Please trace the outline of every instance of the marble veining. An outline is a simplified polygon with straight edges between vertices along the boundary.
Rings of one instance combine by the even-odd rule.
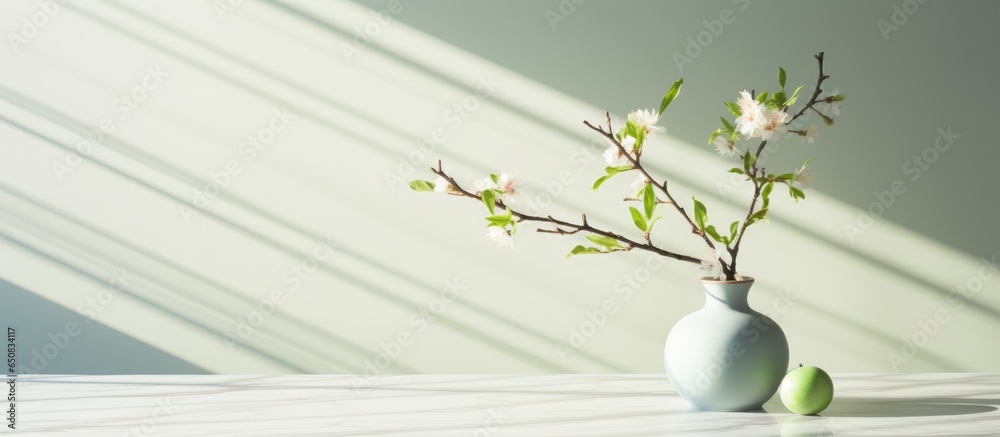
[[[1000,435],[1000,374],[833,374],[836,392],[832,405],[818,416],[797,416],[787,411],[775,395],[761,411],[740,413],[696,412],[675,393],[664,375],[408,375],[379,377],[310,375],[259,376],[199,375],[86,376],[82,375],[23,375],[18,377],[18,431],[23,435],[58,435],[117,436],[128,435],[193,436],[319,435],[332,436],[379,435],[447,436],[618,436],[692,435],[721,436],[805,436]]]

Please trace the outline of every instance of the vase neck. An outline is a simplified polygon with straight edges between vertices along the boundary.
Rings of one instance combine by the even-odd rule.
[[[702,281],[706,295],[706,307],[716,306],[720,306],[737,310],[749,310],[748,297],[749,291],[754,282],[753,278],[741,281]]]

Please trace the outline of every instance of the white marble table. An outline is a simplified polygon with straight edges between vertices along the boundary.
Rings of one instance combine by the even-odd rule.
[[[742,436],[895,435],[1000,435],[1000,374],[835,374],[836,394],[832,405],[819,416],[797,416],[788,412],[775,396],[762,411],[739,413],[695,412],[674,393],[664,375],[550,375],[544,376],[450,375],[388,376],[369,380],[361,377],[305,375],[285,376],[87,376],[48,375],[18,376],[17,435],[155,435],[159,436],[282,435],[559,436],[737,435]]]

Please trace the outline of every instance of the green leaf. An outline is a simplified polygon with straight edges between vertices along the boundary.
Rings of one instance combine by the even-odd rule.
[[[795,176],[794,173],[787,173],[775,177],[775,180],[780,182],[782,181],[786,181],[793,180]]]
[[[647,219],[651,219],[656,205],[656,197],[652,187],[652,184],[647,182],[643,191],[643,195],[644,211]]]
[[[707,216],[707,210],[704,204],[696,199],[697,198],[692,197],[694,204],[694,210],[695,222],[699,229],[700,230],[704,231],[708,221]]]
[[[586,254],[597,254],[604,253],[600,249],[592,247],[587,247],[580,245],[576,245],[567,256],[567,260],[568,259],[575,255]]]
[[[725,128],[725,130],[731,134],[735,132],[735,128],[726,118],[722,117],[719,118],[722,122]]]
[[[609,166],[605,168],[606,175],[599,178],[593,183],[592,188],[594,191],[598,190],[601,185],[609,179],[619,173],[630,170],[633,168],[631,165],[625,165],[623,166]]]
[[[639,210],[634,207],[629,207],[630,212],[634,223],[641,231],[646,232],[648,229],[648,224],[646,219]]]
[[[790,106],[794,104],[797,99],[799,91],[803,88],[803,86],[799,86],[794,90],[793,94],[789,97],[785,103],[785,106]]]
[[[607,180],[611,177],[607,175],[599,177],[597,180],[596,179],[592,187],[593,190],[598,190],[601,185]]]
[[[738,104],[734,102],[724,102],[724,103],[732,114],[737,117],[741,116],[741,111]]]
[[[495,192],[492,190],[484,190],[481,195],[481,199],[488,209],[491,215],[495,214]]]
[[[633,149],[636,150],[640,149],[645,139],[646,133],[644,128],[636,124],[631,121],[627,121],[625,129],[625,134],[632,137],[636,139]]]
[[[724,238],[718,233],[714,225],[710,225],[705,227],[704,231],[711,237],[716,241],[728,245]]]
[[[780,67],[779,68],[779,84],[783,91],[784,87],[785,89],[786,77],[786,73],[784,69]]]
[[[720,129],[717,129],[711,133],[708,142],[709,145],[713,144],[717,137],[723,133],[723,131],[720,127]]]
[[[846,99],[846,96],[843,94],[838,94],[832,97],[833,102],[834,101],[842,101]]]
[[[409,183],[409,186],[412,190],[420,192],[422,191],[426,192],[427,191],[434,191],[435,183],[424,180],[414,180]]]
[[[784,90],[776,93],[771,97],[774,102],[774,107],[780,108],[786,106],[787,96]]]
[[[744,170],[743,170],[739,168],[735,167],[728,170],[729,173],[742,174],[740,175],[745,174]]]
[[[749,174],[752,167],[756,162],[756,156],[749,151],[751,150],[747,150],[744,155],[744,171]]]
[[[762,93],[758,95],[756,99],[758,103],[765,103],[767,100],[768,93],[766,92],[762,92]]]
[[[648,222],[647,227],[647,232],[652,230],[653,226],[658,220],[662,218],[662,216],[657,216]]]
[[[499,184],[499,176],[495,174],[490,174],[490,177],[494,184]]]
[[[759,210],[753,214],[749,217],[746,226],[749,226],[761,220],[764,220],[767,213],[768,209],[764,208]]]
[[[639,199],[644,200],[645,190],[645,183],[636,193],[633,197],[637,199]]]
[[[683,83],[683,77],[677,81],[673,83],[671,87],[665,95],[661,102],[659,110],[659,114],[663,115],[662,114],[672,101],[675,99],[679,92],[680,88]]]
[[[626,165],[622,166],[618,166],[614,167],[610,166],[606,167],[605,170],[608,176],[613,176],[621,172],[627,171],[633,168],[631,165]]]
[[[587,239],[594,243],[604,247],[608,249],[618,248],[622,247],[620,243],[614,238],[600,235],[587,235]]]
[[[505,226],[511,222],[511,215],[493,215],[485,218],[491,224],[495,224],[501,226]]]
[[[627,136],[632,136],[638,140],[637,135],[640,130],[645,131],[636,124],[630,120],[626,120],[626,125],[624,129],[624,133],[623,138]]]
[[[792,186],[789,186],[789,190],[790,194],[797,203],[799,199],[805,199],[805,195],[803,191],[802,190]]]
[[[772,192],[774,183],[769,181],[764,187],[761,192],[761,194],[763,201],[762,207],[766,209],[769,205],[769,196]]]
[[[730,226],[730,239],[734,241],[735,241],[737,234],[739,226],[740,221],[734,221]]]

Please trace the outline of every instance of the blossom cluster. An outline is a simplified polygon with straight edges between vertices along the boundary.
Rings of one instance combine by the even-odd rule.
[[[495,210],[496,204],[499,200],[503,205],[516,203],[516,199],[520,194],[520,180],[512,174],[505,172],[497,174],[491,174],[489,178],[474,179],[473,184],[476,190],[475,195],[481,198],[491,214],[487,219],[488,223],[487,237],[499,247],[513,247],[515,242],[513,235],[516,231],[516,222],[508,209],[507,214],[497,215]],[[450,180],[442,176],[440,176],[432,182],[419,180],[411,182],[410,187],[417,191],[433,191],[445,194],[462,194],[460,190],[452,184]]]
[[[660,114],[651,109],[638,109],[628,114],[626,125],[619,134],[617,138],[622,147],[613,143],[601,154],[609,165],[620,166],[630,163],[623,150],[635,159],[639,155],[642,141],[649,137],[654,133],[666,132],[666,127],[657,126]],[[629,130],[629,126],[636,127]],[[634,132],[638,132],[639,139]]]
[[[816,125],[800,130],[788,128],[793,119],[807,110],[814,110],[829,127],[833,125],[835,117],[839,116],[844,97],[836,88],[830,96],[810,101],[796,116],[790,116],[787,110],[795,102],[802,87],[797,88],[789,97],[785,92],[785,71],[779,68],[779,83],[781,90],[772,94],[765,92],[756,95],[746,90],[741,91],[736,101],[724,103],[735,118],[732,123],[724,117],[721,119],[723,126],[712,133],[709,138],[709,144],[713,146],[717,154],[723,157],[742,156],[743,166],[730,169],[730,173],[745,175],[748,181],[752,181],[762,200],[760,209],[753,211],[747,220],[742,223],[735,221],[730,226],[730,235],[721,233],[708,223],[707,211],[702,204],[695,199],[696,217],[701,210],[698,227],[714,240],[725,245],[728,250],[720,251],[710,246],[701,259],[702,268],[710,277],[720,278],[724,275],[721,254],[734,255],[733,243],[737,242],[747,226],[765,219],[769,206],[769,197],[776,182],[787,185],[791,197],[796,201],[805,197],[803,190],[814,180],[807,159],[803,165],[792,172],[778,175],[765,173],[756,166],[757,154],[751,153],[750,147],[743,152],[738,144],[739,139],[761,141],[757,149],[759,153],[765,142],[773,142],[788,134],[801,135],[803,144],[812,144],[818,139],[818,129]]]
[[[736,102],[742,114],[736,119],[736,128],[738,132],[748,138],[760,138],[767,141],[776,140],[785,130],[785,124],[789,117],[787,113],[781,108],[766,109],[765,105],[752,97],[748,91],[742,90]]]

